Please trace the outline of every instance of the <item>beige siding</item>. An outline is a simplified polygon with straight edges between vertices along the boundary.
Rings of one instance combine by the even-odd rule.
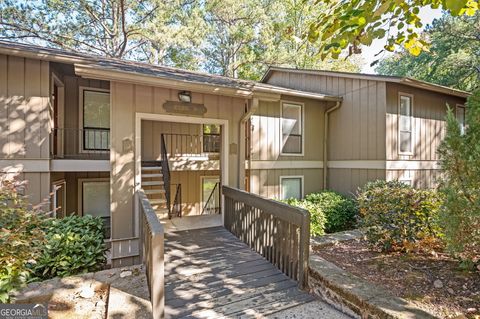
[[[188,216],[197,215],[201,214],[203,208],[201,204],[201,176],[216,176],[220,177],[220,171],[175,171],[171,173],[171,184],[181,184],[182,194],[182,216]],[[172,185],[171,191],[172,193],[172,200],[176,189],[176,185]]]
[[[341,108],[330,115],[329,134],[329,160],[386,160],[386,155],[385,137],[386,131],[385,117],[386,113],[386,82],[332,76],[282,72],[274,72],[267,82],[271,84],[302,90],[342,96],[343,100]]]
[[[178,152],[183,152],[193,154],[197,154],[201,153],[201,145],[199,137],[202,133],[202,125],[198,124],[178,123],[151,121],[142,121],[142,160],[161,160],[161,134],[167,134],[165,137],[165,141],[167,145],[167,152],[170,154],[175,154]],[[195,136],[195,138],[188,139],[184,136],[171,136],[168,134],[178,134]]]
[[[111,149],[110,156],[111,162],[112,238],[128,237],[134,235],[134,204],[133,200],[134,190],[135,160],[134,156],[135,112],[166,114],[163,105],[167,100],[178,101],[178,91],[176,90],[129,84],[116,82],[112,82],[110,87],[112,108],[111,117]],[[237,186],[238,157],[238,147],[239,121],[244,112],[245,100],[236,98],[196,93],[192,93],[192,103],[203,103],[208,110],[203,117],[210,118],[227,119],[230,127],[228,132],[230,147],[228,184]]]
[[[343,194],[347,195],[352,196],[356,193],[357,189],[365,184],[365,183],[379,179],[386,179],[385,170],[381,169],[329,169],[329,189],[334,190]]]
[[[439,160],[437,150],[445,133],[445,119],[447,108],[447,103],[450,107],[454,108],[456,104],[465,104],[464,99],[427,91],[396,84],[388,83],[387,88],[387,136],[386,140],[388,160]],[[400,92],[413,95],[413,155],[399,155],[398,148],[398,98]]]
[[[251,119],[252,128],[251,137],[251,160],[279,160],[300,161],[310,160],[321,161],[323,157],[324,114],[326,107],[326,103],[313,100],[295,98],[283,96],[282,101],[299,102],[304,104],[304,156],[291,156],[281,155],[281,127],[281,101],[274,102],[260,101],[258,110],[254,114]]]
[[[323,173],[323,169],[273,169],[269,170],[250,170],[250,192],[269,198],[280,198],[280,176],[303,176],[304,180],[304,195],[315,192],[318,192],[322,190]]]
[[[423,188],[427,189],[432,188],[436,188],[439,182],[442,177],[442,171],[433,169],[425,169],[421,170],[389,170],[386,172],[387,180],[407,180],[411,181],[412,185],[417,188]]]
[[[50,121],[49,110],[50,106],[49,99],[49,62],[12,56],[0,55],[0,159],[16,159],[35,160],[49,158],[49,137]],[[18,174],[19,179],[28,181],[26,193],[34,205],[48,199],[50,188],[49,173],[35,171]],[[20,164],[17,168],[22,169]]]

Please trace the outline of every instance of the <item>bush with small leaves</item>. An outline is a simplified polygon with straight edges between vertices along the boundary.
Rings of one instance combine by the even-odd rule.
[[[384,251],[405,250],[419,242],[429,238],[442,236],[437,221],[442,202],[440,194],[431,190],[418,190],[398,181],[374,181],[367,184],[358,191],[357,198],[362,226],[366,228],[366,236],[371,245]]]

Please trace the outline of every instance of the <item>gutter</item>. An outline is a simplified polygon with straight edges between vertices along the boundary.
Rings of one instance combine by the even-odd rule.
[[[334,111],[340,108],[341,106],[341,101],[337,101],[335,106],[334,106],[330,108],[325,111],[324,122],[324,131],[323,152],[323,163],[324,161],[323,170],[323,189],[325,190],[327,189],[328,175],[328,132],[329,114]]]
[[[257,110],[259,105],[259,98],[254,98],[246,103],[251,104],[248,110],[241,118],[239,122],[239,136],[240,140],[239,144],[240,150],[239,148],[238,165],[238,181],[237,185],[239,189],[244,190],[246,185],[245,184],[245,159],[246,151],[245,153],[246,145],[246,138],[245,124]],[[251,159],[250,157],[248,166],[250,169],[251,165]]]

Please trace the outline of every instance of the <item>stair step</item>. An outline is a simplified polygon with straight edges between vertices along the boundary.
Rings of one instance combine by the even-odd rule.
[[[159,186],[164,185],[164,182],[162,181],[142,181],[142,187],[145,186]]]
[[[150,171],[161,170],[163,169],[159,166],[145,166],[147,167],[142,167],[142,171]]]
[[[165,190],[163,189],[146,189],[148,190],[144,190],[144,191],[146,195],[159,194],[165,193]]]
[[[153,178],[157,177],[162,178],[163,176],[163,174],[159,173],[157,174],[142,174],[142,178]]]
[[[166,203],[166,199],[149,199],[150,204],[153,205],[164,204]]]

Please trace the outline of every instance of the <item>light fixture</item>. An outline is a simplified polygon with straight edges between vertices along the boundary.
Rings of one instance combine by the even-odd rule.
[[[178,97],[180,101],[190,103],[191,101],[191,92],[187,91],[181,91],[178,93]]]

